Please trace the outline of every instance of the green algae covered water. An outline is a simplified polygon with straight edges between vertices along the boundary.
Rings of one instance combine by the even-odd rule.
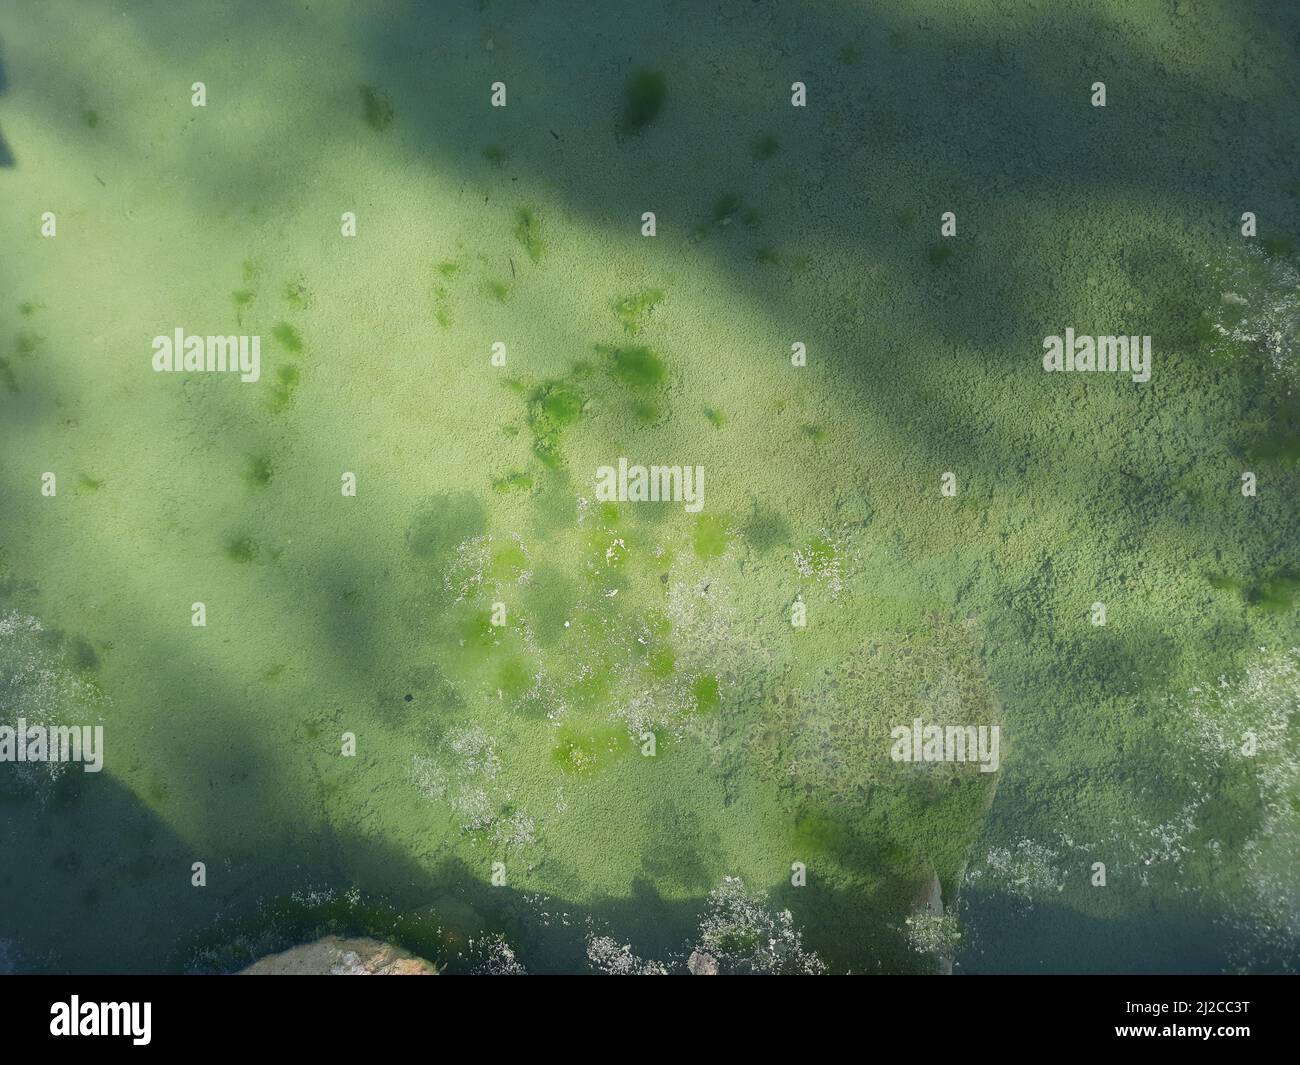
[[[458,971],[682,971],[697,948],[733,971],[936,971],[1294,971],[1299,964],[1300,424],[1297,390],[1300,10],[1280,0],[722,4],[357,3],[7,3],[0,5],[0,608],[0,761],[0,965],[22,972],[228,971],[327,931],[379,936]],[[1077,337],[1150,339],[1149,380],[1139,372],[1045,372],[1044,348]],[[102,767],[19,758],[18,724],[102,729]],[[931,725],[952,726],[970,749],[928,748]]]

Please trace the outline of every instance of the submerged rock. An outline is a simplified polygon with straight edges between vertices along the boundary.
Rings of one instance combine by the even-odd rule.
[[[238,975],[437,975],[437,968],[431,963],[394,946],[369,938],[344,938],[337,936],[327,936],[315,942],[298,946],[278,954],[269,955],[241,971]]]
[[[952,913],[946,913],[942,895],[941,882],[937,873],[933,871],[918,901],[918,911],[906,921],[909,928],[909,939],[915,948],[922,952],[931,954],[937,961],[937,972],[942,975],[953,975],[953,955],[960,938],[957,928],[954,905]]]

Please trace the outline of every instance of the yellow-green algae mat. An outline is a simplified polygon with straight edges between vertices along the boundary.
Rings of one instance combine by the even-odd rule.
[[[836,972],[933,971],[939,947],[968,971],[1295,969],[1297,946],[1297,308],[1297,9],[1290,4],[1110,2],[736,3],[713,9],[508,3],[303,5],[3,4],[0,24],[0,720],[103,725],[104,771],[0,766],[0,964],[23,970],[225,970],[327,932],[373,935],[461,971],[505,948],[530,971],[585,969],[601,936],[680,969],[717,891],[738,881]],[[1065,331],[1152,335],[1152,378],[1042,372],[1043,339]],[[259,376],[153,371],[153,338],[186,334],[260,336]],[[705,468],[703,506],[597,499],[596,471],[619,462]],[[916,722],[1000,728],[1000,765],[896,761],[895,729]],[[935,874],[959,929],[936,948],[911,925]]]

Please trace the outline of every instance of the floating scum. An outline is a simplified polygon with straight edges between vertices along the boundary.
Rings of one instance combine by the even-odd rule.
[[[788,920],[751,915],[747,927],[797,929],[801,970],[933,971],[907,921],[939,891],[971,968],[1039,966],[1005,909],[1028,889],[1052,919],[1035,939],[1058,967],[1186,968],[1192,939],[1201,964],[1293,968],[1294,931],[1268,903],[1288,825],[1251,804],[1287,791],[1293,726],[1258,727],[1260,758],[1224,741],[1209,785],[1161,744],[1194,721],[1202,692],[1296,646],[1295,402],[1282,340],[1297,205],[1286,160],[1295,58],[1260,41],[1293,39],[1295,12],[1178,14],[1152,3],[1017,21],[1000,10],[908,4],[875,19],[831,5],[747,5],[724,28],[735,63],[716,75],[724,26],[700,14],[671,49],[656,11],[591,11],[575,24],[532,9],[396,13],[379,20],[260,7],[233,29],[213,14],[145,4],[63,20],[36,9],[6,27],[3,128],[16,160],[6,168],[0,366],[0,617],[31,619],[0,628],[0,724],[103,725],[104,772],[0,780],[35,816],[4,824],[0,864],[24,968],[236,968],[322,928],[393,935],[452,967],[474,968],[473,943],[507,931],[512,959],[536,972],[668,959],[704,925],[725,968],[731,928],[714,929],[709,899],[747,891]],[[1229,921],[1243,952],[1190,925],[1185,899]],[[566,933],[567,921],[634,948],[625,960]],[[1103,168],[1128,143],[1147,146],[1142,168]],[[70,943],[48,914],[92,916]],[[1095,922],[1086,957],[1063,912]],[[1218,163],[1184,157],[1211,129]],[[562,55],[605,58],[566,72]],[[1240,879],[1253,903],[1224,903]]]

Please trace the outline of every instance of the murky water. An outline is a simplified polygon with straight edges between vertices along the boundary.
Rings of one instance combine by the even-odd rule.
[[[1084,10],[916,0],[873,13],[838,3],[623,8],[511,3],[291,5],[0,3],[0,717],[104,727],[103,773],[0,765],[0,963],[22,970],[228,970],[327,928],[375,934],[464,969],[510,952],[533,972],[587,967],[593,940],[675,965],[727,915],[778,936],[757,909],[788,910],[806,948],[836,971],[928,971],[906,925],[936,872],[949,904],[962,884],[960,971],[1284,969],[1296,966],[1294,596],[1300,571],[1294,328],[1297,15],[1290,5],[1106,3]],[[1153,377],[1042,373],[1042,339],[1065,330],[1153,336]],[[1002,728],[1000,769],[893,761],[891,730],[915,719]],[[154,372],[155,337],[259,335],[260,373]],[[600,499],[598,470],[626,465],[703,468],[703,504]],[[1204,703],[1223,677],[1236,702]]]

